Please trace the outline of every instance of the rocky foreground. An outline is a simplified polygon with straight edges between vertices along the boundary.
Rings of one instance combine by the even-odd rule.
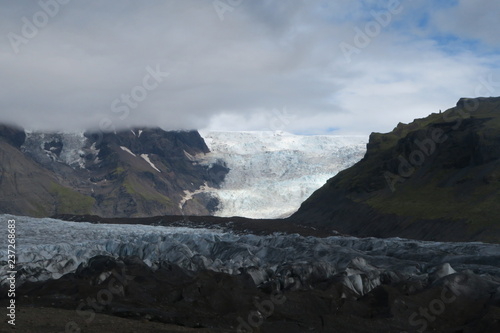
[[[15,330],[26,332],[40,312],[46,312],[46,328],[37,332],[106,332],[102,315],[120,317],[134,322],[123,332],[132,332],[138,326],[137,332],[175,332],[182,328],[203,332],[483,332],[500,332],[500,246],[494,244],[425,242],[395,238],[391,239],[363,238],[340,236],[318,237],[289,234],[254,235],[213,228],[201,228],[100,224],[17,217],[18,236],[23,242],[18,251],[17,298],[19,326]],[[7,302],[2,289],[2,307]],[[4,321],[2,330],[10,329]]]
[[[246,332],[397,332],[405,331],[472,332],[498,332],[500,328],[500,296],[498,290],[499,284],[483,278],[471,272],[454,273],[448,265],[437,267],[433,274],[424,278],[409,278],[395,272],[382,274],[380,284],[363,295],[363,280],[367,281],[373,273],[367,270],[363,261],[352,262],[346,271],[327,278],[315,274],[302,278],[290,268],[287,285],[280,284],[279,279],[273,279],[257,286],[248,271],[235,275],[207,270],[196,272],[183,269],[174,264],[163,263],[154,271],[137,257],[128,257],[120,260],[102,256],[92,258],[86,266],[57,280],[51,280],[41,283],[25,283],[19,295],[21,308],[48,307],[73,311],[73,320],[64,323],[64,327],[82,328],[84,332],[102,332],[95,329],[95,313],[107,314],[125,318],[131,318],[143,323],[155,322],[194,328],[210,328],[215,332],[235,331]],[[140,332],[156,332],[153,330],[140,330]]]

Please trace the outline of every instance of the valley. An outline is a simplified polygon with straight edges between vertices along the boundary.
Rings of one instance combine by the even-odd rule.
[[[0,220],[16,220],[17,253],[16,272],[16,311],[24,328],[42,333],[66,330],[112,332],[116,321],[127,332],[144,331],[255,332],[425,332],[429,331],[496,332],[500,331],[500,255],[497,195],[499,98],[481,98],[473,101],[478,107],[464,117],[467,99],[460,99],[456,107],[407,124],[400,124],[389,134],[372,133],[365,148],[365,137],[333,136],[297,136],[281,132],[207,132],[146,129],[107,133],[99,143],[90,133],[34,133],[0,125],[1,180]],[[0,270],[0,295],[7,295],[9,268],[5,263]],[[1,249],[7,249],[6,236],[0,240]],[[41,323],[25,320],[25,315],[38,319]],[[9,300],[1,296],[2,307]]]

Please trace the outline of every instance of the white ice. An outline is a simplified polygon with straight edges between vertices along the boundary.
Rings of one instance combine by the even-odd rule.
[[[411,277],[421,279],[437,278],[467,270],[496,283],[500,283],[500,245],[479,243],[426,242],[396,238],[388,239],[344,237],[339,236],[322,238],[277,234],[268,236],[240,235],[216,229],[195,229],[180,227],[170,227],[135,225],[115,225],[68,222],[46,218],[41,219],[0,214],[1,227],[0,234],[0,252],[3,262],[0,272],[0,284],[4,283],[7,276],[7,220],[16,219],[16,248],[19,276],[17,281],[36,281],[59,277],[64,274],[75,271],[79,265],[96,255],[106,255],[115,257],[138,256],[153,268],[159,261],[168,261],[190,270],[208,269],[233,274],[240,274],[240,269],[251,269],[255,282],[260,283],[271,272],[282,277],[293,276],[303,279],[315,273],[327,278],[340,273],[344,276],[344,284],[361,295],[380,284],[380,276],[400,276],[404,279]]]
[[[221,201],[216,216],[242,216],[256,218],[272,218],[289,216],[299,208],[300,204],[331,177],[360,160],[364,155],[368,138],[364,136],[302,136],[281,132],[267,132],[201,132],[211,152],[205,156],[197,156],[201,164],[211,164],[218,160],[224,161],[230,170],[220,189],[209,191]]]

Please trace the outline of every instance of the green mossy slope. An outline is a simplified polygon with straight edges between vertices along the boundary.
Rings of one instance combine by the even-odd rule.
[[[341,232],[362,236],[391,237],[395,236],[433,240],[479,240],[491,242],[500,242],[500,98],[488,98],[459,99],[457,106],[442,113],[436,113],[408,124],[400,124],[388,134],[374,133],[370,136],[365,157],[354,166],[341,172],[304,202],[292,219],[305,223],[336,229]]]

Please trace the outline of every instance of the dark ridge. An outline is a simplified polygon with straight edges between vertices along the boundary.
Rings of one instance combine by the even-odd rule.
[[[306,225],[327,227],[355,236],[396,237],[441,241],[479,241],[500,243],[500,107],[500,97],[490,98],[462,98],[457,102],[457,106],[441,113],[436,113],[408,124],[399,123],[393,131],[385,134],[371,133],[365,157],[355,165],[339,173],[307,199],[290,219]]]
[[[20,148],[23,143],[24,143],[26,136],[24,129],[21,128],[13,125],[1,124],[0,125],[0,138],[2,138],[8,143],[17,148]]]
[[[216,197],[208,194],[196,194],[180,208],[185,191],[194,192],[204,185],[216,188],[220,186],[229,170],[222,162],[204,166],[193,157],[210,151],[198,131],[165,131],[160,128],[136,128],[111,132],[85,132],[84,138],[76,137],[56,132],[35,132],[27,138],[23,129],[0,124],[0,213],[40,217],[47,217],[55,214],[94,215],[113,217],[133,217],[177,214],[206,215],[213,213],[219,203]]]
[[[241,217],[192,216],[167,215],[162,216],[135,218],[105,218],[94,215],[81,215],[61,214],[52,216],[52,218],[68,221],[113,224],[134,224],[158,226],[184,227],[201,228],[219,228],[237,233],[252,233],[258,235],[270,235],[275,233],[298,234],[304,236],[325,237],[339,235],[336,231],[325,228],[315,228],[311,226],[302,225],[283,219],[253,219]]]

